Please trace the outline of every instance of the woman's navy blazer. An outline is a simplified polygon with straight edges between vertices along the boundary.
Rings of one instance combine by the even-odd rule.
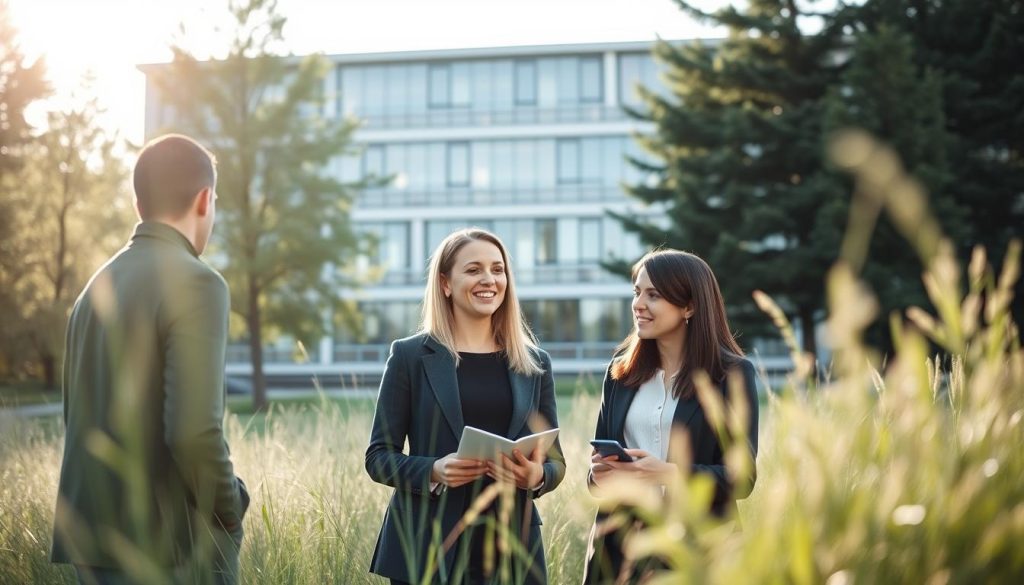
[[[446,348],[426,333],[393,342],[380,387],[370,440],[365,456],[365,467],[372,480],[396,488],[387,508],[371,562],[371,572],[389,578],[416,583],[433,566],[438,566],[434,582],[448,582],[457,547],[440,555],[438,545],[454,528],[469,504],[472,484],[434,494],[430,489],[432,465],[438,459],[456,451],[465,425],[458,386],[455,359]],[[539,349],[536,356],[543,369],[543,373],[527,376],[509,370],[513,408],[507,438],[515,439],[543,430],[541,424],[558,427],[550,357]],[[564,477],[565,465],[560,443],[556,441],[543,464],[544,476],[542,488],[534,492],[516,490],[516,510],[522,511],[526,536],[523,543],[531,555],[532,573],[523,582],[543,583],[546,579],[540,529],[541,520],[531,500],[556,488]],[[403,451],[408,440],[408,452]]]

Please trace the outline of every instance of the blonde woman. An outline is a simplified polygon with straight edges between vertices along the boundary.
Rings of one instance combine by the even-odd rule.
[[[532,500],[556,488],[565,474],[564,459],[558,442],[547,452],[517,453],[498,464],[455,457],[464,426],[472,426],[513,439],[544,430],[536,425],[558,426],[549,355],[538,348],[520,311],[506,249],[498,237],[479,228],[456,231],[441,242],[431,258],[420,334],[393,342],[381,384],[365,465],[372,480],[395,488],[386,512],[371,563],[371,571],[396,583],[421,583],[429,573],[431,582],[462,583],[547,583],[539,516]],[[516,486],[510,532],[515,540],[503,551],[496,550],[497,506],[491,505],[478,520],[469,525],[447,550],[438,545],[451,534],[480,491],[497,480]]]

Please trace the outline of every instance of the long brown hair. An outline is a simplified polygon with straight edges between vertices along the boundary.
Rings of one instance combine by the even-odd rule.
[[[506,249],[501,240],[490,232],[476,227],[455,231],[442,241],[431,256],[428,272],[425,298],[422,309],[421,331],[429,334],[450,351],[457,364],[460,360],[455,341],[455,322],[452,301],[443,294],[443,277],[450,277],[458,252],[469,243],[475,241],[486,241],[496,246],[500,252],[504,263],[507,282],[504,300],[492,316],[491,320],[494,337],[497,344],[505,352],[510,366],[514,371],[526,375],[539,374],[542,370],[535,353],[537,343],[521,312],[520,304],[516,295],[512,269]]]
[[[694,396],[693,372],[704,371],[716,382],[723,381],[729,369],[744,356],[743,352],[733,337],[728,324],[723,300],[716,278],[706,262],[694,254],[673,250],[659,250],[647,254],[632,267],[632,279],[634,283],[640,270],[644,268],[654,287],[663,298],[677,307],[692,307],[693,313],[687,326],[682,361],[673,385],[673,396],[685,398]],[[638,387],[653,376],[661,365],[656,340],[640,339],[634,323],[634,329],[618,348],[611,369],[612,378],[629,387]]]

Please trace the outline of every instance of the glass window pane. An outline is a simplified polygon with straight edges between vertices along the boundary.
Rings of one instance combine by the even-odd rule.
[[[619,99],[622,104],[633,106],[639,105],[640,101],[635,90],[635,85],[642,81],[642,55],[626,54],[619,57]]]
[[[451,67],[451,106],[456,107],[464,107],[469,105],[471,100],[470,71],[470,67],[468,63],[454,63]]]
[[[578,58],[560,58],[558,61],[558,96],[557,100],[559,104],[573,104],[578,103],[579,99],[578,70]]]
[[[510,110],[514,102],[515,86],[515,79],[514,66],[512,60],[500,60],[495,62],[493,67],[494,83],[494,93],[495,97],[494,106],[496,110],[501,111]]]
[[[557,224],[555,219],[543,219],[536,222],[536,232],[537,252],[536,261],[538,265],[546,265],[555,264],[557,260]]]
[[[428,179],[427,183],[430,190],[443,189],[447,181],[446,163],[447,151],[446,143],[436,142],[427,144],[428,153],[428,160],[427,167]]]
[[[580,220],[579,224],[580,242],[579,247],[581,263],[598,263],[601,259],[602,241],[601,234],[601,218],[587,218]]]
[[[357,116],[363,113],[362,107],[364,95],[363,94],[363,72],[361,67],[345,67],[342,72],[343,104],[343,114],[346,116]]]
[[[373,175],[378,177],[382,177],[386,174],[385,155],[385,151],[383,145],[369,145],[364,152],[363,167],[363,175]]]
[[[582,182],[592,183],[596,183],[600,182],[601,174],[601,138],[585,138],[580,141],[580,178]]]
[[[578,139],[560,139],[558,142],[557,154],[558,158],[558,183],[578,183],[580,180],[580,166],[579,155],[580,145]]]
[[[517,105],[535,105],[537,100],[537,70],[535,61],[517,61],[515,67],[515,86],[516,90],[515,101]]]
[[[448,107],[450,104],[450,70],[448,65],[431,65],[429,69],[429,105],[432,107]]]
[[[493,111],[495,102],[495,93],[496,89],[493,77],[493,61],[475,61],[469,70],[470,72],[472,108],[477,111]]]
[[[601,59],[598,57],[588,57],[580,59],[580,101],[585,102],[600,102],[603,96],[602,85],[602,78]]]
[[[447,182],[449,186],[468,186],[470,174],[469,147],[468,143],[448,143],[448,162],[447,166],[448,172],[448,178]]]
[[[551,108],[556,106],[558,102],[558,80],[557,59],[540,59],[538,62],[537,105],[543,108]]]
[[[364,113],[367,116],[379,116],[383,114],[385,110],[385,96],[387,92],[385,90],[385,72],[384,67],[380,66],[366,67],[365,76],[365,96],[366,100],[363,105]]]

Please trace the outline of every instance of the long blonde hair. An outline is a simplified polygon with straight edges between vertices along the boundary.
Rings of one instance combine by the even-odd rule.
[[[455,324],[452,300],[444,295],[442,277],[449,278],[458,252],[465,246],[474,241],[486,241],[496,246],[500,252],[504,263],[507,282],[504,300],[491,317],[492,329],[496,343],[505,352],[511,368],[518,373],[528,375],[540,374],[542,370],[536,356],[537,342],[529,327],[523,318],[519,302],[515,292],[514,280],[506,248],[497,236],[481,228],[468,228],[453,232],[440,243],[432,255],[429,265],[426,291],[422,311],[420,331],[431,335],[451,352],[457,365],[460,361],[455,340]]]

